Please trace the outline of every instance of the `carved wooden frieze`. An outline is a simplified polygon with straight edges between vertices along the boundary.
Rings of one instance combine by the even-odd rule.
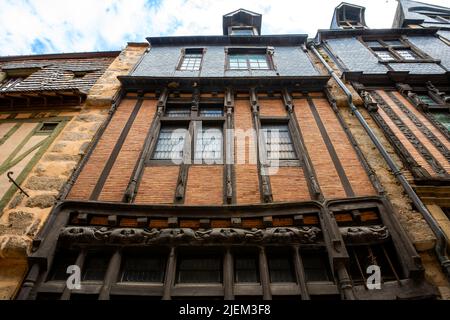
[[[389,239],[390,234],[386,226],[376,225],[371,226],[345,227],[339,228],[344,241],[347,245],[350,244],[371,244],[385,241],[385,240]]]
[[[431,130],[426,126],[400,101],[395,95],[390,92],[387,92],[388,95],[397,105],[408,117],[414,124],[430,141],[444,156],[450,162],[450,152],[445,145],[443,145],[439,139],[433,134]]]
[[[429,151],[416,136],[411,130],[397,115],[383,99],[374,91],[372,94],[378,104],[389,117],[392,121],[410,142],[421,155],[428,163],[436,174],[445,176],[446,172],[440,163],[436,161],[436,160]]]
[[[218,228],[195,230],[188,228],[145,229],[143,228],[114,228],[85,226],[83,227],[73,226],[62,228],[59,237],[59,241],[63,244],[71,245],[74,244],[117,244],[126,245],[133,244],[146,245],[159,244],[182,243],[243,243],[299,243],[312,244],[318,242],[321,231],[318,227],[278,227],[263,229],[253,229],[249,230],[237,228]]]

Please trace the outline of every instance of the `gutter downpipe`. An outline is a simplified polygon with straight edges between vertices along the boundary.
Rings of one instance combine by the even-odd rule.
[[[396,178],[400,183],[412,201],[414,205],[424,218],[431,228],[437,239],[435,250],[441,265],[445,272],[450,281],[450,260],[447,254],[447,246],[448,240],[446,236],[439,225],[433,217],[427,208],[420,199],[393,160],[384,148],[383,146],[362,115],[354,104],[352,94],[342,81],[324,59],[317,50],[314,41],[307,44],[313,52],[326,68],[329,73],[344,92],[347,97],[348,104],[351,110],[363,127],[381,154]]]

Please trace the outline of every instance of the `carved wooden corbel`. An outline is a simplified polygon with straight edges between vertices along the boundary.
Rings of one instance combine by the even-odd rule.
[[[373,99],[369,92],[363,90],[360,94],[363,99],[364,103],[364,105],[369,112],[376,112],[378,109],[378,105]]]

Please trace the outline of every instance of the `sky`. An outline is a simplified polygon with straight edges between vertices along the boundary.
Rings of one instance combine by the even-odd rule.
[[[145,42],[147,36],[222,35],[222,16],[237,9],[242,8],[262,14],[262,34],[278,34],[301,33],[313,37],[318,29],[329,28],[334,8],[343,1],[339,0],[184,0],[0,0],[0,56],[51,53],[122,50],[127,42]],[[346,0],[349,2],[366,7],[366,22],[370,28],[387,28],[391,27],[397,4],[397,0]],[[449,0],[424,0],[423,2],[449,7]]]

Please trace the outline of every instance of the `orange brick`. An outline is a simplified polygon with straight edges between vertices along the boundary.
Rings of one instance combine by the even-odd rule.
[[[345,197],[345,193],[342,185],[326,146],[306,99],[295,99],[294,102],[295,108],[294,108],[297,119],[303,135],[305,146],[309,155],[317,176],[318,182],[325,198],[332,198]]]
[[[346,175],[354,192],[358,196],[375,195],[376,193],[371,182],[356,153],[339,121],[327,100],[323,99],[314,99],[313,101],[325,127]]]
[[[245,150],[239,149],[239,144],[235,141],[235,151],[236,197],[237,204],[261,203],[260,196],[258,172],[256,163],[250,163],[249,159],[252,158],[256,160],[256,142],[250,143],[248,138],[244,146]],[[234,120],[235,128],[245,131],[253,129],[252,115],[249,101],[237,100],[235,103],[235,107]],[[245,163],[238,162],[238,156],[242,155],[245,154]]]
[[[309,190],[306,181],[302,168],[298,167],[279,167],[276,175],[271,175],[270,180],[274,202],[280,202],[299,201],[310,200]]]
[[[260,112],[260,116],[270,116],[274,117],[281,116],[287,116],[287,112],[283,102],[281,99],[277,100],[259,100]]]
[[[147,167],[144,171],[135,201],[135,203],[164,204],[173,203],[175,194],[175,191],[179,173],[179,166],[156,166],[154,167]]]
[[[144,101],[133,123],[116,160],[105,183],[99,198],[100,200],[109,201],[121,201],[123,197],[134,170],[136,164],[138,160],[146,138],[149,129],[156,110],[156,101],[152,100],[144,100]]]
[[[223,204],[223,165],[194,165],[189,168],[185,198],[185,204],[194,205],[218,205]]]
[[[69,199],[83,200],[87,200],[90,196],[111,153],[117,141],[119,136],[136,104],[136,100],[125,99],[121,103],[114,115],[110,123],[109,123],[87,163],[84,167],[70,192],[68,196]]]

